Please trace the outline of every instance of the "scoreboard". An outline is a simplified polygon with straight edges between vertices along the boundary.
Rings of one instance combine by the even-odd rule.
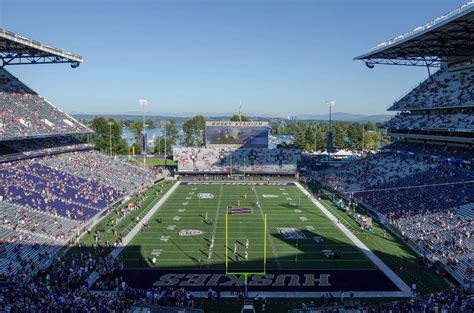
[[[268,148],[269,136],[269,129],[268,122],[259,121],[255,122],[242,122],[220,121],[206,121],[206,146],[210,148],[214,147],[216,148],[220,147],[227,148],[237,148],[241,147],[246,148]]]

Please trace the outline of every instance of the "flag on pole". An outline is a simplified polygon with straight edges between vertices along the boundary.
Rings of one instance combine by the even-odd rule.
[[[147,135],[146,131],[143,131],[142,134],[142,140],[141,153],[142,155],[146,155],[147,153]]]

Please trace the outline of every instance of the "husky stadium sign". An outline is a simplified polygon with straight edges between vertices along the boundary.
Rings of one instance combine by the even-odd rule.
[[[250,276],[248,281],[249,291],[279,291],[308,292],[313,291],[324,292],[345,290],[360,291],[399,291],[395,284],[381,271],[377,269],[368,269],[366,270],[283,270],[272,271],[263,276]],[[234,290],[243,284],[243,276],[235,275],[225,275],[222,271],[214,270],[177,270],[171,269],[167,270],[147,269],[126,269],[115,274],[119,277],[123,277],[128,286],[135,288],[169,287],[178,288],[182,287],[192,291],[207,291],[210,287],[222,291],[229,291]]]
[[[255,122],[243,122],[221,121],[208,121],[206,124],[206,147],[211,148],[238,148],[242,147],[247,148],[268,148],[268,142],[269,140],[268,135],[269,131],[268,122],[259,121]]]
[[[223,127],[268,127],[268,122],[260,121],[250,122],[220,121],[207,121],[206,123],[206,127],[212,126]]]

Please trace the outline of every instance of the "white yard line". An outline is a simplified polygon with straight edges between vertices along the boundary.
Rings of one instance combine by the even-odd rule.
[[[361,241],[341,223],[338,223],[337,218],[332,215],[319,201],[312,197],[310,193],[306,190],[297,182],[295,184],[316,206],[338,227],[359,249],[397,286],[405,296],[412,296],[409,286],[397,275],[379,258]]]
[[[151,218],[158,210],[167,200],[178,187],[180,183],[178,180],[168,191],[154,206],[143,218],[122,240],[122,244],[110,252],[109,256],[115,259],[122,251],[131,241],[141,229],[144,223],[148,223]],[[91,273],[88,279],[88,283],[89,289],[93,285],[98,278],[99,277],[98,273],[94,271],[95,272]]]
[[[215,218],[213,222],[213,228],[212,237],[215,237],[217,229],[217,225],[220,209],[222,194],[223,189],[223,185],[221,185],[216,212]],[[208,252],[210,253],[210,257],[208,257],[207,264],[207,268],[209,268],[212,258],[213,249],[212,249]]]

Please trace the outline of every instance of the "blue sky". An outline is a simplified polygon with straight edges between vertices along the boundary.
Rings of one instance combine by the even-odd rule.
[[[399,97],[428,75],[425,68],[378,66],[369,71],[361,61],[353,61],[353,57],[363,53],[376,44],[418,26],[463,4],[466,0],[397,0],[235,1],[180,1],[110,0],[106,1],[74,0],[0,0],[0,27],[39,41],[82,55],[85,62],[75,70],[66,65],[15,66],[8,69],[40,94],[68,112],[118,113],[139,111],[138,99],[150,100],[149,110],[157,113],[170,112],[237,112],[241,98],[244,112],[276,114],[282,116],[301,114],[326,114],[325,100],[334,99],[336,103],[335,111],[365,114],[381,114]]]

